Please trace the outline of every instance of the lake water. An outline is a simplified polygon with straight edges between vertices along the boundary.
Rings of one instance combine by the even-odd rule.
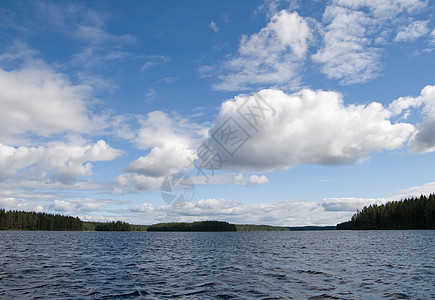
[[[243,299],[259,298],[264,299],[360,299],[397,298],[426,299],[435,298],[435,231],[340,231],[306,232],[220,232],[210,233],[156,232],[36,232],[2,231],[0,235],[0,299],[34,298],[79,299],[123,298],[163,299],[171,298],[190,299],[232,298]]]

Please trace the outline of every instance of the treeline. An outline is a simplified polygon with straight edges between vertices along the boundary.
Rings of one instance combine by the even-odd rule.
[[[77,217],[66,216],[54,214],[18,211],[15,210],[11,211],[5,211],[5,209],[0,209],[0,230],[42,230],[65,231],[79,231],[83,230],[83,222]]]
[[[290,227],[275,226],[265,225],[259,225],[241,224],[236,224],[237,231],[289,231],[291,230]]]
[[[209,231],[237,231],[236,225],[221,221],[199,221],[201,222],[185,223],[180,222],[176,223],[160,223],[152,225],[148,227],[147,231],[198,231],[202,232]]]
[[[136,225],[130,224],[126,222],[117,221],[115,222],[92,222],[84,221],[83,224],[83,230],[86,231],[147,231],[148,225]]]
[[[95,230],[96,231],[131,231],[130,224],[126,222],[118,221],[114,222],[114,221],[110,222],[102,223],[96,225]]]
[[[351,220],[343,223],[337,224],[336,228],[340,230],[389,230],[412,229],[435,229],[435,194],[431,194],[428,196],[421,195],[421,197],[404,199],[399,201],[394,201],[379,205],[371,205],[362,209],[352,216]]]

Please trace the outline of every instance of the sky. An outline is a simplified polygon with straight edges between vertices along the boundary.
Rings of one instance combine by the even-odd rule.
[[[125,221],[135,224],[184,221],[219,220],[240,224],[263,224],[289,226],[333,225],[346,220],[365,206],[435,192],[435,5],[426,0],[224,1],[14,1],[2,0],[0,4],[0,207],[10,210],[25,210],[77,216],[86,221]]]

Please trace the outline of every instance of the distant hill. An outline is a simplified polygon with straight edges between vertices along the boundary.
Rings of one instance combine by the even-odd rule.
[[[435,194],[431,194],[427,196],[422,195],[418,198],[409,198],[398,201],[394,201],[381,205],[371,205],[362,209],[352,216],[351,220],[346,222],[341,223],[336,226],[338,230],[390,230],[413,229],[435,229]]]

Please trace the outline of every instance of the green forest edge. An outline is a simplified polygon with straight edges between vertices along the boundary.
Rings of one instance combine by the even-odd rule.
[[[0,230],[37,230],[60,231],[291,231],[314,230],[389,230],[412,229],[435,229],[435,193],[428,196],[423,196],[395,201],[380,205],[371,205],[354,214],[350,221],[341,223],[336,226],[314,226],[288,227],[264,225],[232,224],[221,221],[204,221],[189,223],[162,223],[151,225],[133,225],[126,222],[92,222],[82,221],[77,217],[65,216],[57,214],[17,211],[6,211],[0,208]]]

